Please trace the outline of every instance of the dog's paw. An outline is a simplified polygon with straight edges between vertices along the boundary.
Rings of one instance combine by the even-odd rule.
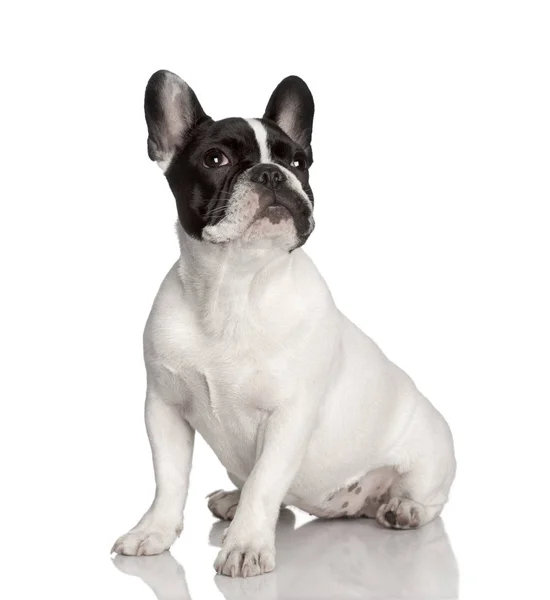
[[[231,520],[234,518],[240,497],[240,490],[236,490],[229,492],[218,490],[208,495],[208,507],[214,516],[223,520]]]
[[[377,511],[376,518],[379,523],[387,528],[402,529],[411,529],[418,528],[421,523],[421,515],[424,508],[421,504],[411,500],[395,497],[390,499],[388,503],[382,504]]]
[[[233,577],[252,577],[273,571],[275,567],[275,554],[273,548],[266,546],[257,546],[253,544],[227,544],[220,550],[214,564],[214,567],[217,573]]]
[[[177,538],[182,528],[147,527],[149,528],[138,528],[131,531],[117,539],[110,552],[129,556],[156,555],[168,550]]]

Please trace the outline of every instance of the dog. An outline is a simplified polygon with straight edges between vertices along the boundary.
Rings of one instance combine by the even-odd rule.
[[[231,521],[213,567],[222,575],[249,577],[272,571],[275,566],[274,532],[281,506],[292,505],[321,518],[360,517],[375,518],[382,527],[397,529],[417,528],[435,519],[446,504],[456,468],[452,436],[448,424],[407,375],[384,355],[377,345],[339,311],[322,276],[302,248],[314,228],[314,198],[309,182],[314,101],[308,86],[297,76],[286,77],[273,91],[262,118],[213,120],[206,114],[191,87],[170,71],[159,71],[150,78],[144,95],[149,157],[160,166],[176,200],[180,256],[161,284],[144,331],[144,352],[147,376],[145,419],[153,457],[156,485],[154,502],[135,527],[116,541],[111,551],[126,555],[154,555],[167,550],[181,533],[196,430],[201,434],[220,460],[237,489],[212,492],[207,503],[214,516]]]

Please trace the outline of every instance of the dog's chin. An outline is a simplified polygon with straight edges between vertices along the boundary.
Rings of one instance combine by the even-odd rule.
[[[269,245],[275,245],[287,249],[297,246],[298,236],[293,216],[287,208],[281,205],[271,205],[256,216],[249,226],[244,232],[241,239],[245,242],[253,243],[260,246],[264,242]]]

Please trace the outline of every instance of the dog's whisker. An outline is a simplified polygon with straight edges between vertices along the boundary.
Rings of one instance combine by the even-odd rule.
[[[204,217],[208,217],[214,215],[219,214],[226,210],[226,209],[225,205],[224,207],[220,207],[216,209],[210,210],[212,211],[207,211],[204,215]]]

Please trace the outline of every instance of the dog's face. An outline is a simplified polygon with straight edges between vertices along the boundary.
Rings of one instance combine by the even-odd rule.
[[[148,144],[149,156],[161,166],[176,200],[180,223],[188,235],[209,243],[226,243],[238,240],[259,244],[275,245],[290,251],[303,244],[313,230],[313,196],[308,180],[308,170],[312,163],[311,136],[314,108],[312,96],[305,83],[297,77],[289,77],[282,81],[272,94],[262,119],[231,118],[215,121],[206,115],[190,87],[177,76],[167,71],[159,71],[152,76],[147,86],[145,97],[145,111],[149,134]]]

